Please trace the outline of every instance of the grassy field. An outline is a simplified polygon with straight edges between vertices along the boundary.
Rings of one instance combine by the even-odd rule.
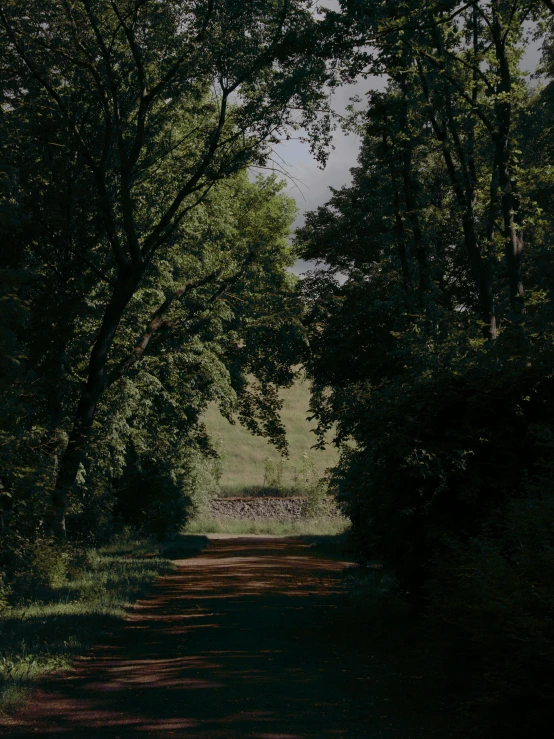
[[[306,465],[305,454],[317,474],[323,475],[326,469],[335,465],[338,458],[337,450],[332,446],[328,446],[323,452],[310,448],[315,444],[316,438],[313,432],[315,424],[307,420],[310,396],[309,383],[304,380],[298,380],[291,388],[282,391],[283,407],[281,416],[287,431],[290,457],[282,462],[278,452],[264,439],[254,436],[240,424],[232,425],[221,415],[215,405],[210,407],[205,417],[207,427],[222,458],[222,467],[221,490],[223,495],[236,495],[263,487],[267,468],[266,459],[275,465],[282,464],[281,488],[291,491],[295,489],[297,476]]]

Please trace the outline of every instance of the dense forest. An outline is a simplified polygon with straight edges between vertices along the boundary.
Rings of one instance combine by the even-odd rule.
[[[333,9],[319,10],[311,0],[0,0],[0,189],[0,306],[0,605],[15,602],[71,553],[107,543],[126,526],[160,538],[179,531],[196,506],[217,488],[214,446],[201,419],[210,402],[287,453],[278,390],[291,386],[301,366],[313,385],[311,407],[321,445],[333,431],[341,459],[328,480],[351,524],[350,541],[359,563],[381,562],[394,579],[397,597],[406,602],[458,697],[458,736],[548,736],[554,679],[554,327],[554,6],[550,0],[343,0]],[[323,168],[337,124],[360,136],[361,146],[351,185],[333,191],[327,204],[310,213],[290,241],[296,207],[275,175],[252,175],[270,167],[274,146],[293,135],[303,135]],[[337,121],[330,103],[337,86],[372,76],[386,80],[386,90],[370,92]],[[299,257],[315,264],[306,277],[298,280],[289,269]],[[537,68],[525,69],[524,53],[537,48]]]

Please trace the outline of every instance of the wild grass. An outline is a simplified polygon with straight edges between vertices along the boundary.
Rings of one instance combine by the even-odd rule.
[[[290,521],[281,521],[261,518],[253,519],[197,518],[189,521],[185,529],[185,533],[192,534],[259,534],[275,536],[334,536],[342,534],[347,530],[349,522],[341,518],[323,517],[308,517]]]
[[[239,497],[244,498],[253,498],[268,497],[287,498],[301,496],[303,491],[294,486],[286,486],[274,487],[255,485],[248,486],[224,487],[220,488],[218,498],[225,498]]]
[[[159,547],[149,541],[125,541],[98,551],[88,551],[83,561],[64,582],[58,583],[35,599],[31,598],[21,604],[3,609],[0,619],[0,711],[9,711],[25,700],[34,681],[53,671],[69,669],[73,658],[87,650],[109,626],[123,618],[128,607],[142,595],[159,575],[171,570],[172,563],[160,555]]]
[[[221,494],[225,496],[242,495],[245,489],[263,489],[266,469],[266,458],[277,464],[281,462],[280,454],[264,439],[253,435],[238,423],[231,425],[219,412],[216,406],[212,404],[205,415],[204,420],[222,460]],[[279,487],[284,491],[292,491],[297,487],[295,478],[302,468],[303,455],[309,455],[316,471],[321,477],[327,468],[334,466],[338,459],[338,453],[334,446],[329,446],[323,451],[311,449],[317,440],[313,431],[315,424],[308,420],[309,412],[310,388],[307,381],[299,379],[292,387],[281,392],[283,403],[281,417],[286,429],[289,446],[290,457],[283,461],[282,477]]]

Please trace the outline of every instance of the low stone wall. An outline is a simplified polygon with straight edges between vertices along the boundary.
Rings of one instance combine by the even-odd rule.
[[[216,518],[244,519],[248,520],[267,519],[286,521],[291,521],[299,519],[309,514],[307,508],[307,499],[298,497],[284,498],[226,498],[213,500],[211,505],[212,515]],[[336,518],[339,514],[332,498],[323,501],[321,515]]]

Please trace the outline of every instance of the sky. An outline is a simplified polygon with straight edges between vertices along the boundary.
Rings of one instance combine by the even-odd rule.
[[[276,166],[288,173],[289,177],[283,177],[287,182],[286,193],[295,200],[299,211],[293,226],[293,230],[304,224],[306,213],[326,203],[331,196],[330,187],[338,188],[351,183],[350,169],[356,165],[360,142],[359,137],[353,134],[346,135],[338,126],[333,138],[332,149],[325,168],[322,170],[310,153],[309,145],[296,139],[282,142],[274,148]],[[387,80],[374,77],[352,84],[342,86],[334,92],[331,103],[334,110],[343,115],[353,96],[359,96],[363,102],[365,93],[372,89],[384,89]],[[335,0],[320,0],[313,6],[338,10],[340,4]],[[301,274],[314,265],[298,260],[292,271],[297,274]]]
[[[346,134],[338,127],[333,138],[333,146],[326,167],[322,170],[311,156],[308,144],[295,140],[282,142],[275,150],[278,160],[283,160],[283,167],[295,180],[289,179],[287,191],[290,196],[295,198],[300,212],[293,227],[301,226],[304,221],[304,212],[312,210],[325,202],[330,197],[329,186],[339,187],[351,181],[350,170],[356,163],[360,142],[358,136],[351,134]],[[355,85],[350,85],[339,88],[333,96],[332,103],[333,109],[340,114],[344,113],[351,97],[358,94],[361,98],[370,87],[369,82],[362,81]]]
[[[310,153],[309,145],[297,139],[282,142],[276,146],[274,158],[280,169],[288,173],[289,177],[283,177],[287,182],[286,193],[295,200],[299,211],[293,226],[293,230],[305,222],[305,213],[325,204],[331,196],[330,187],[338,188],[351,183],[350,169],[356,165],[360,142],[359,137],[352,133],[346,134],[338,127],[334,134],[331,153],[323,171]],[[374,78],[341,87],[333,94],[332,103],[333,109],[340,114],[344,113],[353,96],[358,95],[363,99],[366,92],[372,89],[384,89],[387,80]],[[292,270],[299,275],[311,266],[300,259]]]

